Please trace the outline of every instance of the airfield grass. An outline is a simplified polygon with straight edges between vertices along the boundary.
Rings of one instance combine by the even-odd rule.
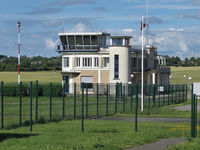
[[[27,150],[25,149],[34,150],[36,149],[41,150],[91,150],[97,149],[108,150],[119,150],[134,147],[148,143],[150,143],[162,138],[175,137],[189,137],[189,131],[190,129],[188,124],[183,124],[157,123],[138,123],[138,131],[136,134],[134,131],[134,122],[107,121],[91,120],[85,120],[85,131],[83,134],[81,131],[81,120],[74,120],[72,121],[63,121],[58,123],[38,124],[34,125],[32,134],[29,131],[29,127],[24,127],[16,129],[6,131],[2,130],[0,135],[1,139],[0,145],[0,149],[7,150]],[[28,135],[30,137],[24,137]]]
[[[193,82],[200,82],[200,75],[199,77],[200,71],[200,67],[171,67],[171,74],[172,78],[170,80],[172,84],[184,84],[184,75],[186,75],[186,76],[185,80],[186,84],[191,84]],[[188,77],[192,77],[191,81],[188,80]]]
[[[49,83],[51,82],[56,83],[54,82],[58,83],[61,83],[62,79],[61,71],[37,71],[35,72],[21,72],[21,81],[24,82],[34,81],[38,80],[40,82]],[[18,78],[18,73],[16,72],[0,72],[0,81],[3,81],[7,83],[16,82],[17,82]]]
[[[184,79],[183,75],[185,75],[187,76],[185,81],[186,81],[187,84],[191,84],[191,82],[199,82],[200,80],[200,75],[199,77],[200,71],[200,67],[171,67],[171,74],[172,78],[169,80],[171,80],[171,84],[184,84]],[[37,71],[35,72],[21,72],[21,78],[22,82],[34,81],[37,80],[40,82],[55,82],[60,83],[62,79],[61,71]],[[15,72],[0,72],[0,80],[6,82],[17,82],[17,71]],[[190,81],[189,82],[188,77],[192,77],[192,80]]]

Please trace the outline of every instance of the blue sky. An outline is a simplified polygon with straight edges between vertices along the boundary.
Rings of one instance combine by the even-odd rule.
[[[55,51],[55,45],[59,42],[58,35],[59,32],[73,32],[100,31],[107,32],[113,35],[131,35],[134,37],[132,41],[133,45],[139,45],[141,42],[141,33],[140,28],[141,16],[146,14],[146,0],[39,0],[2,0],[0,7],[0,54],[12,56],[17,56],[17,22],[21,20],[22,26],[22,33],[21,37],[22,43],[21,55],[34,56],[38,55],[45,56],[59,56]],[[150,39],[150,43],[158,45],[159,54],[167,54],[171,56],[187,57],[196,56],[200,56],[200,0],[149,0]]]

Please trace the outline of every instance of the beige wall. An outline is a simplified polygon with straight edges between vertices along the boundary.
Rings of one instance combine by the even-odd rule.
[[[81,82],[81,76],[92,76],[93,78],[93,83],[98,83],[98,71],[96,70],[82,70],[80,74],[76,76],[74,76],[74,81],[75,83],[80,84]]]
[[[108,82],[109,84],[109,70],[102,70],[101,73],[101,83],[107,84]]]

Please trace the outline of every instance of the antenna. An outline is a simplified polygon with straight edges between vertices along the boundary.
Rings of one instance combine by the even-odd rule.
[[[17,23],[18,29],[18,84],[20,84],[20,31],[21,23],[19,22]]]
[[[146,37],[147,35],[146,40],[146,44],[149,45],[149,0],[147,0],[147,7],[146,14],[147,12],[146,17],[146,24],[147,28],[146,33],[147,34]]]

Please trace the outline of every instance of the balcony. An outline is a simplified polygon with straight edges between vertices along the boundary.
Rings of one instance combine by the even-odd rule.
[[[157,65],[157,69],[160,70],[161,73],[169,73],[170,74],[171,73],[170,68],[169,66],[161,65]]]
[[[60,53],[65,52],[98,52],[100,48],[99,47],[98,45],[57,45],[56,48],[56,52]]]

